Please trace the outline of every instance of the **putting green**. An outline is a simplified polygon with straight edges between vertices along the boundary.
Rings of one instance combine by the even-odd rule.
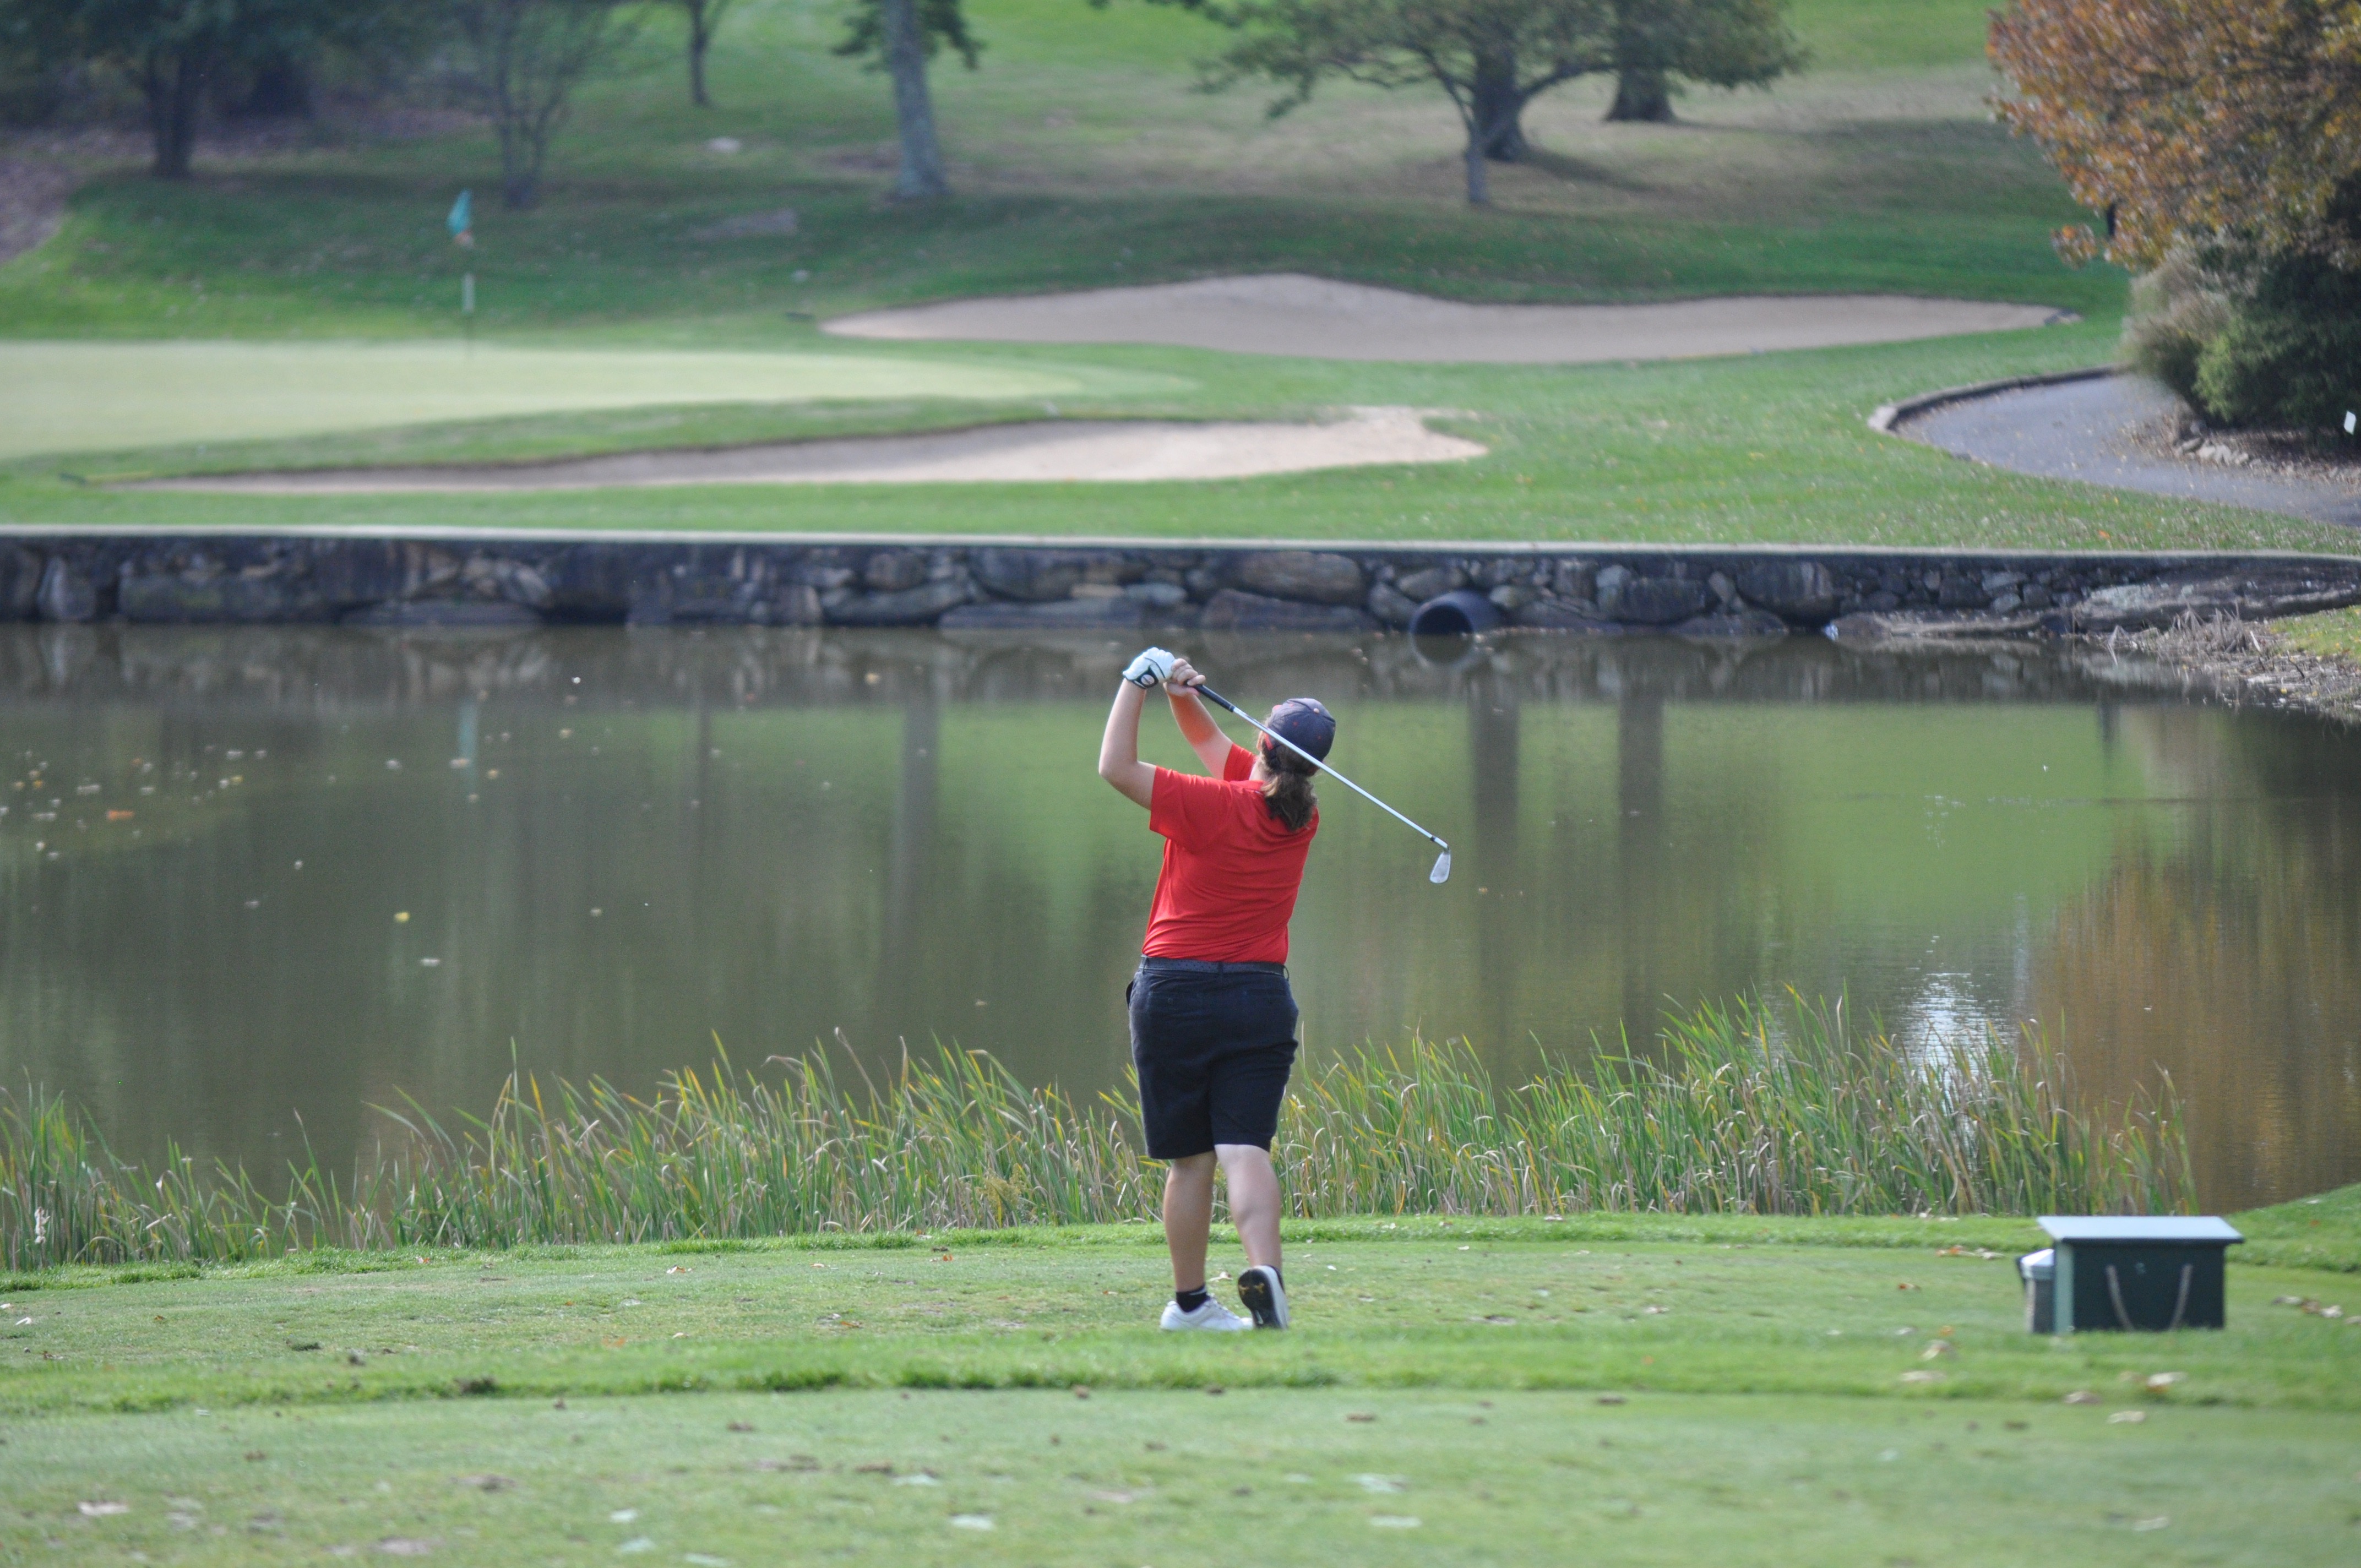
[[[1070,396],[1085,387],[1075,376],[1012,367],[883,356],[530,348],[434,341],[387,344],[269,344],[229,341],[92,342],[0,342],[0,457],[261,438],[541,412],[663,405],[909,398],[1005,400]]]

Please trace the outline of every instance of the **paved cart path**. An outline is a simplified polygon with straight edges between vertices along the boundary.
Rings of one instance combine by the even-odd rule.
[[[2141,438],[2177,410],[2171,392],[2136,377],[2111,376],[2009,390],[1948,403],[1896,422],[1895,433],[2012,471],[2251,509],[2361,527],[2361,475],[2340,477],[2248,468],[2160,453]]]

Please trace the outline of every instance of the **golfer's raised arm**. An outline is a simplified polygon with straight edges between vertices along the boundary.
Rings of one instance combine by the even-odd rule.
[[[1203,679],[1183,657],[1176,660],[1165,686],[1174,717],[1182,735],[1212,776],[1223,777],[1233,743],[1210,717],[1202,699],[1191,691],[1178,689],[1203,685]]]
[[[1144,650],[1125,672],[1104,732],[1098,767],[1099,776],[1144,809],[1152,806],[1155,769],[1138,760],[1137,744],[1140,720],[1148,690],[1163,683],[1173,668],[1174,657],[1161,649]]]

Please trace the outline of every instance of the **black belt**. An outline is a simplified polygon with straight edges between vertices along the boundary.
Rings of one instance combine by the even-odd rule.
[[[1286,965],[1275,962],[1230,962],[1142,956],[1140,969],[1196,973],[1247,972],[1286,974]]]

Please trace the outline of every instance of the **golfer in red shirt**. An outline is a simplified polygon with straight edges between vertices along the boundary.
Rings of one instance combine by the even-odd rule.
[[[1191,689],[1203,682],[1183,658],[1150,648],[1126,669],[1103,738],[1099,774],[1149,813],[1149,828],[1167,840],[1139,966],[1126,995],[1148,1157],[1170,1163],[1163,1213],[1176,1289],[1160,1320],[1164,1330],[1241,1331],[1250,1326],[1207,1293],[1205,1272],[1215,1165],[1220,1166],[1246,1261],[1237,1288],[1256,1328],[1285,1329],[1290,1317],[1281,1272],[1279,1188],[1268,1152],[1296,1049],[1297,1009],[1287,981],[1288,926],[1318,821],[1311,763],[1265,739],[1252,753],[1227,740]],[[1161,685],[1181,731],[1213,778],[1143,764],[1137,758],[1138,724],[1148,691]],[[1317,759],[1325,756],[1334,737],[1334,720],[1316,700],[1294,697],[1272,709],[1267,726]]]

